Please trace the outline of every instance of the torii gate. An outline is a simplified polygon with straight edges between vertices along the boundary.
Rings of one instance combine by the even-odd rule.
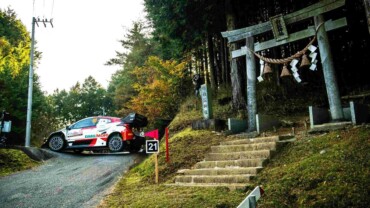
[[[247,99],[248,121],[248,131],[256,131],[256,117],[257,113],[256,90],[256,76],[255,55],[252,51],[256,52],[289,43],[295,41],[314,36],[315,34],[318,42],[321,60],[328,97],[331,116],[332,120],[342,120],[344,116],[334,69],[332,56],[328,39],[327,32],[336,29],[346,26],[347,22],[345,17],[333,21],[329,20],[325,22],[322,14],[329,11],[336,9],[345,5],[345,0],[323,0],[318,3],[312,5],[301,10],[285,15],[279,15],[266,22],[248,27],[231,31],[221,32],[222,36],[228,39],[229,43],[241,40],[246,39],[246,46],[232,52],[232,59],[246,55],[247,85]],[[288,34],[285,25],[300,21],[309,18],[314,18],[314,22],[315,26],[309,26],[307,29],[290,34]],[[254,43],[254,36],[271,30],[273,30],[275,39]],[[314,28],[318,28],[317,32]]]

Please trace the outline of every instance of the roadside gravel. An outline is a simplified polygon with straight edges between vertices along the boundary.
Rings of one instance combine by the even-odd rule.
[[[65,153],[55,153],[56,157],[44,162],[44,164],[36,168],[0,178],[0,207],[5,208],[12,208],[17,207],[22,208],[65,207],[72,208],[83,207],[88,208],[97,206],[101,200],[105,195],[109,194],[110,188],[130,167],[144,157],[144,155],[123,153],[107,154],[90,154],[85,152],[81,154]]]

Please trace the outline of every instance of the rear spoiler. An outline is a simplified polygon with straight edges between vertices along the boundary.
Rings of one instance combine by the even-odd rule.
[[[144,116],[136,113],[130,113],[127,117],[123,118],[122,117],[122,122],[128,124],[130,124],[131,127],[139,128],[144,127],[146,127],[148,123],[147,117]]]

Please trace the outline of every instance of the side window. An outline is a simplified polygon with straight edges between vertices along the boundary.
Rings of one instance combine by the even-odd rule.
[[[111,120],[109,119],[104,119],[106,118],[103,119],[102,117],[100,120],[99,118],[98,124],[106,124],[111,123]]]
[[[71,128],[74,129],[84,128],[86,127],[95,126],[95,125],[97,121],[97,119],[95,118],[86,118],[88,119],[84,119],[80,121],[79,121],[72,126]]]

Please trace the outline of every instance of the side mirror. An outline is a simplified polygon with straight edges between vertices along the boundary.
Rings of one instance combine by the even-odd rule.
[[[66,126],[66,130],[71,130],[70,126]]]

